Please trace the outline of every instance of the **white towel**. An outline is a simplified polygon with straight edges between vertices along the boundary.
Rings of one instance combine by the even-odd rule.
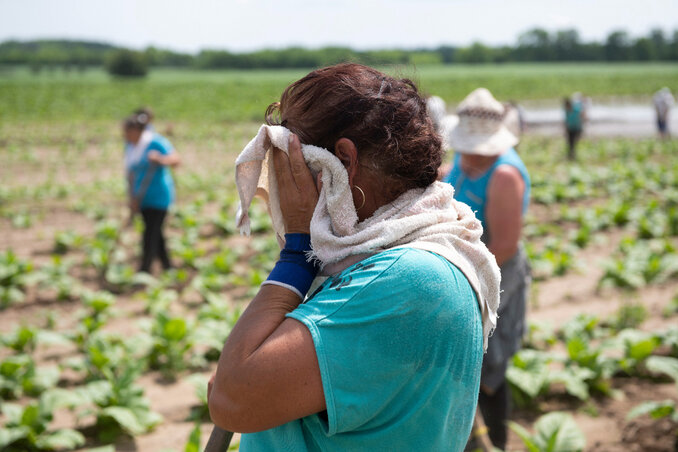
[[[140,161],[154,137],[154,132],[147,128],[142,132],[138,141],[136,144],[127,144],[125,151],[125,168],[129,170]]]
[[[495,328],[499,303],[500,272],[494,257],[481,241],[482,227],[469,207],[453,199],[454,189],[448,184],[436,182],[428,187],[409,190],[391,203],[381,207],[369,219],[359,222],[348,182],[348,174],[338,158],[325,149],[310,145],[302,145],[302,153],[314,176],[321,171],[323,185],[310,227],[312,251],[308,257],[318,259],[326,272],[336,273],[362,258],[390,248],[405,246],[428,250],[442,256],[460,269],[468,279],[477,296],[483,319],[484,345],[486,349],[488,337]],[[274,228],[281,247],[284,246],[284,228],[273,164],[269,162],[269,150],[274,146],[287,152],[290,132],[285,127],[263,125],[256,136],[244,149],[236,160],[236,180],[240,201],[236,222],[242,233],[250,234],[248,209],[254,196],[259,193],[268,203]]]

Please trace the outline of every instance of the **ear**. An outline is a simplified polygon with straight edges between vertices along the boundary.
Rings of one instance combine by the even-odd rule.
[[[340,138],[335,144],[334,149],[336,157],[342,162],[347,171],[349,179],[349,185],[353,186],[353,180],[357,173],[358,169],[358,152],[354,143],[349,138]]]

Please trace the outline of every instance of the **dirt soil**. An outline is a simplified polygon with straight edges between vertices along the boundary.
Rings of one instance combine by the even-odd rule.
[[[676,317],[665,318],[661,312],[678,292],[678,282],[674,281],[633,293],[616,290],[598,291],[597,283],[602,273],[601,261],[610,255],[623,234],[617,230],[605,235],[605,240],[589,246],[576,256],[583,266],[565,275],[535,283],[528,316],[531,321],[548,322],[557,327],[582,312],[607,317],[628,301],[644,303],[650,315],[640,328],[655,332],[676,325]],[[614,380],[615,388],[619,389],[621,396],[617,398],[594,399],[584,405],[574,404],[570,399],[550,400],[539,407],[541,411],[564,410],[572,412],[577,423],[587,437],[587,451],[611,452],[676,451],[676,425],[666,420],[654,420],[644,417],[631,421],[625,420],[629,410],[643,401],[671,399],[678,402],[677,385],[627,378]],[[123,437],[114,445],[118,451],[182,451],[194,424],[189,419],[192,409],[199,404],[194,387],[185,380],[187,373],[171,383],[156,372],[145,373],[140,380],[153,410],[164,416],[164,422],[150,433],[135,438]],[[71,230],[81,234],[91,233],[94,221],[70,209],[65,202],[43,207],[44,218],[29,228],[17,229],[5,218],[0,218],[0,252],[11,248],[19,255],[40,265],[49,261],[55,232]],[[55,302],[44,292],[31,290],[25,302],[0,311],[0,332],[5,333],[22,324],[44,327],[49,313],[56,319],[56,331],[66,331],[74,326],[80,305],[78,300]],[[142,307],[131,291],[119,295],[115,305],[118,315],[107,328],[129,335],[138,329],[135,322],[142,316]],[[38,353],[40,364],[56,364],[74,355],[74,349],[49,349]],[[540,413],[517,410],[513,413],[513,419],[529,428]],[[82,271],[81,280],[86,287],[100,289],[94,275]],[[511,431],[508,450],[524,450],[523,442]],[[56,418],[55,426],[74,426],[74,419],[66,413]],[[195,306],[184,299],[175,309],[185,312],[195,311]],[[206,421],[202,426],[204,444],[212,427]],[[214,372],[215,363],[199,372],[207,378]],[[239,238],[233,238],[240,247],[244,242]],[[76,260],[82,260],[77,253],[70,255]],[[139,237],[132,237],[129,243],[136,243]],[[120,203],[113,211],[123,211]],[[228,298],[230,289],[225,288],[225,294]],[[98,446],[90,442],[87,447]]]

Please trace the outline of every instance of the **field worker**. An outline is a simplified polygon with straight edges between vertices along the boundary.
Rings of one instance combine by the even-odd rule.
[[[427,98],[426,103],[427,111],[433,122],[436,131],[441,137],[443,149],[446,151],[450,148],[449,141],[449,135],[456,125],[458,121],[457,116],[448,114],[446,105],[443,99],[438,96],[431,96]],[[450,168],[449,164],[443,163],[439,169],[439,179],[449,172]],[[448,160],[444,158],[443,161]]]
[[[668,87],[664,87],[655,93],[653,97],[653,102],[657,118],[657,126],[659,134],[662,139],[670,138],[669,121],[669,113],[675,102],[673,95]]]
[[[243,432],[240,451],[369,451],[384,450],[463,451],[475,412],[485,338],[493,328],[499,288],[499,269],[481,239],[481,226],[467,206],[454,200],[450,186],[436,180],[443,153],[440,139],[426,111],[426,104],[412,81],[392,77],[360,64],[342,64],[313,71],[284,90],[280,102],[269,106],[266,124],[239,156],[235,168],[242,209],[238,224],[246,229],[249,220],[245,213],[258,184],[263,158],[272,163],[262,165],[277,182],[268,188],[273,224],[284,246],[273,270],[235,326],[224,346],[208,397],[211,420],[226,430]],[[328,278],[308,295],[309,288],[319,271]]]
[[[140,210],[144,223],[142,258],[138,271],[150,273],[152,263],[157,256],[165,270],[172,268],[163,233],[163,225],[167,212],[175,197],[174,183],[169,168],[178,165],[180,161],[179,155],[167,139],[148,128],[150,117],[146,112],[129,116],[124,122],[123,128],[126,144],[125,161],[128,178],[129,205],[132,215]]]
[[[501,298],[497,328],[490,338],[487,352],[484,358],[479,399],[479,407],[494,446],[502,450],[506,447],[507,433],[506,421],[510,412],[510,391],[504,375],[510,359],[520,347],[525,328],[526,300],[531,280],[528,260],[520,242],[523,218],[529,203],[530,181],[527,169],[514,149],[519,140],[505,127],[505,107],[496,100],[487,89],[479,88],[470,93],[458,107],[459,123],[451,135],[451,143],[455,153],[452,170],[445,180],[455,188],[455,199],[469,205],[483,225],[483,240],[494,255],[501,270]]]
[[[564,98],[563,105],[564,106],[565,118],[564,122],[568,148],[567,156],[568,160],[576,160],[576,147],[582,133],[585,116],[582,102],[573,100],[569,98]]]
[[[511,101],[503,103],[505,110],[505,115],[504,124],[511,133],[520,140],[521,136],[525,129],[524,111],[522,107],[514,101]]]

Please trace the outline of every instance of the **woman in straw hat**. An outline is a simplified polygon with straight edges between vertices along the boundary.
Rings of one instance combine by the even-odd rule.
[[[524,215],[529,202],[530,180],[525,166],[513,147],[518,143],[518,139],[507,129],[505,121],[505,107],[493,97],[487,89],[479,88],[472,92],[458,107],[459,122],[450,135],[450,144],[456,153],[451,171],[445,180],[455,187],[455,198],[469,205],[483,225],[483,240],[494,255],[501,270],[501,298],[497,328],[490,339],[487,353],[484,357],[479,400],[479,407],[489,429],[490,438],[495,446],[504,449],[506,444],[507,432],[505,422],[509,414],[510,393],[505,378],[505,374],[509,360],[520,347],[525,325],[526,299],[531,278],[526,255],[519,243]]]

